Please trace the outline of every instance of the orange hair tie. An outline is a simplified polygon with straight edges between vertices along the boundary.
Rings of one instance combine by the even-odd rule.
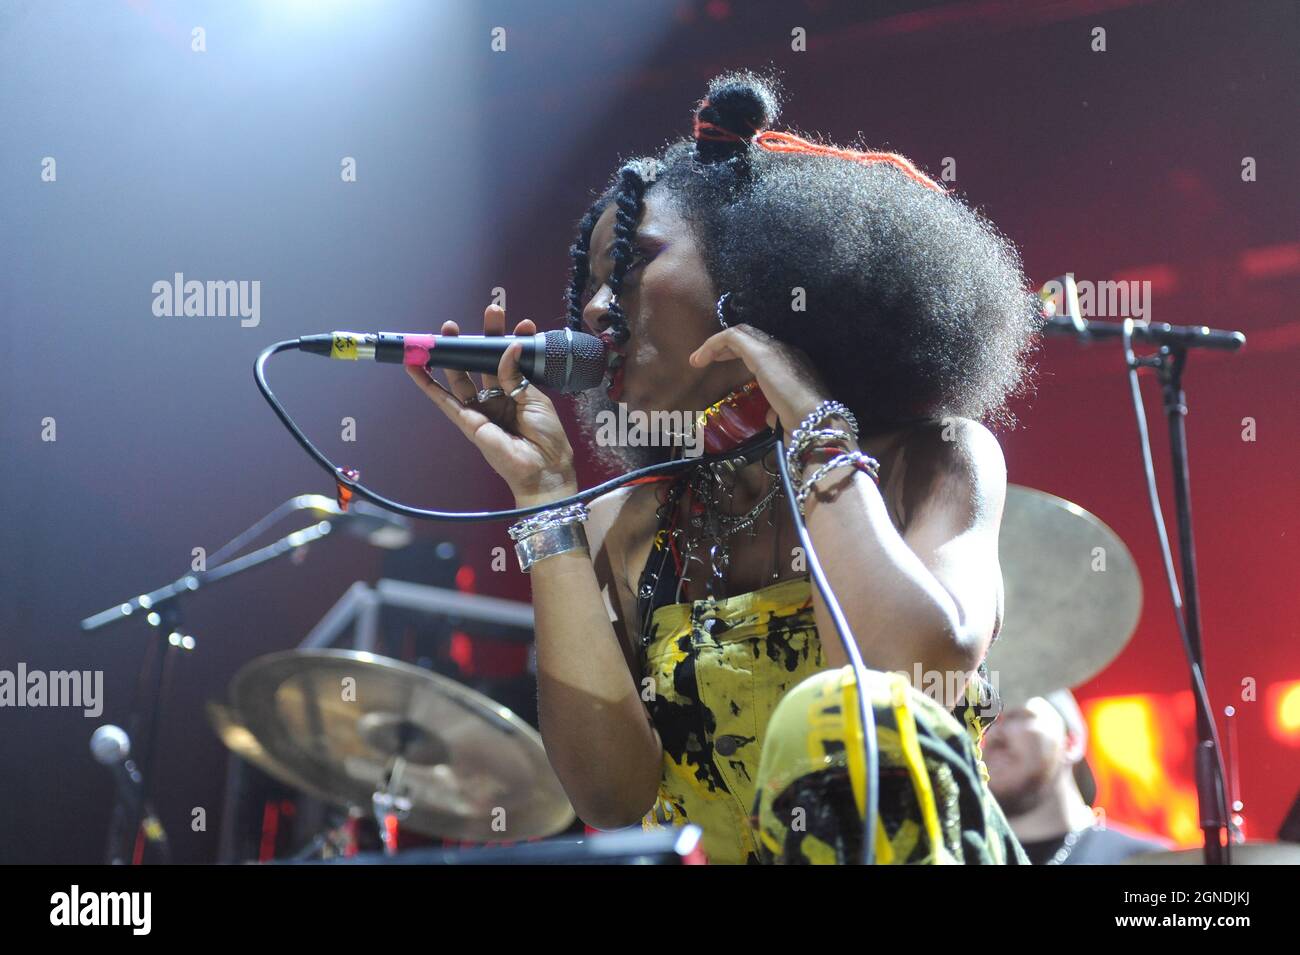
[[[747,138],[708,121],[700,119],[700,113],[711,105],[709,100],[705,98],[698,103],[694,116],[693,135],[696,140],[747,142]]]
[[[935,182],[919,170],[905,157],[897,153],[877,151],[866,152],[823,145],[809,141],[791,133],[768,130],[755,135],[753,142],[771,152],[814,154],[844,159],[865,165],[884,163],[892,164],[910,178],[929,189],[940,192],[946,192],[943,186]]]

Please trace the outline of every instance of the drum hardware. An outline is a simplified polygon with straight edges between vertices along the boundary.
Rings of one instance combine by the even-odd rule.
[[[392,778],[391,773],[383,787],[375,792],[372,798],[373,813],[378,824],[385,854],[394,856],[398,850],[397,836],[399,825],[409,817],[413,805],[410,799],[404,796],[394,794],[389,790]],[[402,762],[399,757],[394,763],[400,765]]]
[[[347,858],[357,855],[356,825],[360,817],[359,811],[351,811],[344,817],[343,821],[319,833],[299,851],[286,861],[293,862],[326,861],[338,858]]]
[[[381,579],[373,586],[361,581],[354,582],[299,644],[300,649],[317,649],[337,645],[351,630],[353,648],[373,652],[377,649],[379,614],[384,609],[404,610],[446,619],[449,625],[456,628],[472,623],[476,634],[532,644],[534,628],[533,608],[529,604],[505,599],[468,593],[400,580]]]

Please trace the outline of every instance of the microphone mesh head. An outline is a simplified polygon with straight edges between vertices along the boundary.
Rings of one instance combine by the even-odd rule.
[[[545,332],[545,363],[543,383],[566,393],[571,393],[589,389],[601,384],[607,366],[605,344],[597,337],[583,333],[560,330]]]
[[[105,765],[113,765],[121,762],[129,756],[130,750],[130,741],[126,733],[118,726],[107,724],[97,728],[92,735],[91,742],[91,749],[95,759]]]

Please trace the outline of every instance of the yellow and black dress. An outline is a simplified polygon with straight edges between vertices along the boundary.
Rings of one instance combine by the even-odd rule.
[[[732,597],[671,604],[678,583],[662,532],[640,581],[643,630],[640,651],[642,673],[654,680],[649,710],[665,749],[658,799],[642,826],[696,824],[702,828],[704,851],[714,863],[844,864],[860,857],[864,793],[863,750],[853,669],[824,669],[808,578],[790,580]],[[968,703],[951,713],[899,674],[869,671],[879,750],[879,786],[876,861],[883,864],[1028,864],[989,788],[980,745],[984,724],[976,714],[974,690]]]

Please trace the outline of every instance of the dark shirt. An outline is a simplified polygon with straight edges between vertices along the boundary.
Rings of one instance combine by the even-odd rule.
[[[1102,829],[1094,827],[1083,831],[1065,860],[1063,865],[1098,865],[1117,864],[1131,855],[1146,852],[1167,850],[1168,846],[1162,843],[1129,835],[1113,828]],[[1065,844],[1065,834],[1051,839],[1020,843],[1031,863],[1035,865],[1045,865]]]

